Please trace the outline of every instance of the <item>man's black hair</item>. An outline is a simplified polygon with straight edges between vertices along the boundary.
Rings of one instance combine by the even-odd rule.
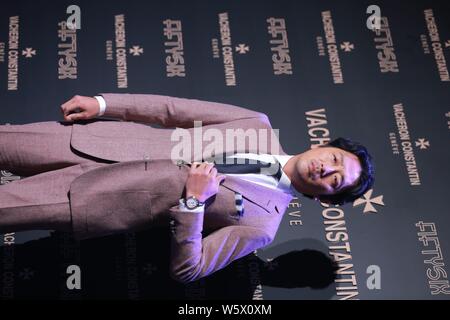
[[[364,146],[357,142],[344,138],[340,137],[326,144],[319,146],[322,147],[335,147],[351,153],[357,156],[360,162],[362,170],[359,179],[355,186],[345,189],[341,192],[333,195],[320,195],[318,200],[329,202],[333,204],[340,205],[353,201],[359,198],[373,186],[374,180],[374,166],[372,157]],[[312,196],[304,194],[307,197],[312,198]]]

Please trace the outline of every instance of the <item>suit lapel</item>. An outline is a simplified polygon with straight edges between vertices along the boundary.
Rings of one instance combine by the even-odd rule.
[[[292,195],[276,189],[272,189],[252,182],[247,181],[238,177],[228,175],[221,184],[221,185],[232,191],[240,193],[243,197],[269,212],[275,211],[279,213],[282,213],[292,199]],[[186,162],[180,159],[177,166],[185,168],[186,172],[189,168],[186,164]]]
[[[274,209],[280,214],[282,210],[286,205],[287,206],[291,199],[292,199],[292,195],[283,192],[279,190],[276,190],[256,184],[234,176],[227,176],[221,185],[235,192],[241,193],[243,197],[259,206],[268,212],[272,212]]]

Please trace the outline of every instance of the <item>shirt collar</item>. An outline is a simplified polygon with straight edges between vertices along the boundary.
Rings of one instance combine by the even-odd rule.
[[[229,157],[243,157],[269,162],[274,162],[273,158],[279,162],[282,168],[283,168],[288,161],[294,156],[290,155],[279,155],[271,154],[241,153],[237,153]],[[279,189],[286,193],[289,193],[295,196],[296,192],[295,188],[293,187],[289,178],[282,169],[282,174],[277,185],[277,189]]]
[[[295,196],[295,190],[293,187],[289,178],[283,170],[282,169],[282,174],[278,183],[277,188],[280,189],[286,193],[290,193]],[[291,155],[272,155],[280,164],[282,168],[283,168],[288,161],[294,156]]]

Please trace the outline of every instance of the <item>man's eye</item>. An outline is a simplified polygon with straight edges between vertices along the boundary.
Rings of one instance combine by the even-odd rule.
[[[335,182],[333,187],[335,188],[333,189],[337,189],[338,184],[337,181],[337,176],[334,176],[334,182]]]

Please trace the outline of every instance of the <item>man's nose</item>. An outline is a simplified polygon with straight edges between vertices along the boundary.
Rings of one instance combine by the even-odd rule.
[[[327,164],[322,163],[321,166],[320,171],[321,177],[323,177],[333,173],[337,170],[336,169],[334,166]]]

